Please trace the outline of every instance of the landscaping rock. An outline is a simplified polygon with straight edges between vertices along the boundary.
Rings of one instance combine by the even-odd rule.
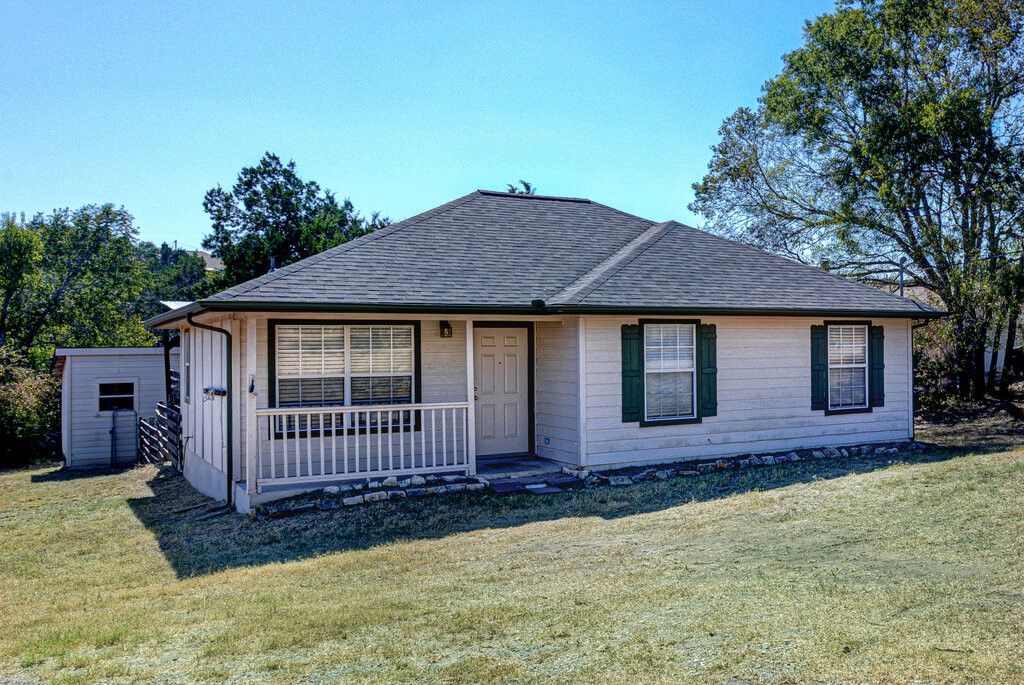
[[[398,482],[399,487],[406,488],[410,486],[411,484],[411,479],[404,479]]]
[[[755,455],[751,455],[749,458],[749,465],[754,466],[759,466],[763,463],[761,458]]]
[[[738,462],[738,467],[741,469],[745,469],[749,468],[751,464],[749,459],[743,459]]]
[[[659,470],[654,473],[655,477],[659,480],[665,480],[671,478],[675,476],[675,471],[670,469],[668,470]]]
[[[363,496],[364,501],[366,502],[383,501],[388,499],[388,493],[383,491],[379,491],[377,492],[368,493]]]
[[[761,460],[763,465],[772,466],[770,465],[775,465],[776,461],[774,456],[769,455],[765,455]]]
[[[717,460],[714,464],[714,469],[717,471],[721,471],[726,470],[730,467],[722,460]]]
[[[693,470],[685,470],[679,472],[678,475],[684,477],[689,477],[698,476],[700,472]]]
[[[802,460],[801,459],[797,452],[791,452],[787,455],[789,459],[789,460],[794,462]]]
[[[848,450],[842,447],[839,451],[842,456],[842,457],[847,458],[851,455],[850,454]]]
[[[832,447],[828,447],[823,450],[826,457],[831,459],[835,459],[841,456],[840,452],[836,449]]]
[[[626,486],[633,485],[634,481],[630,477],[626,476],[610,476],[608,479],[609,484],[613,486]]]
[[[346,506],[351,506],[361,504],[364,502],[364,497],[360,495],[354,496],[343,498],[342,503]]]
[[[490,485],[490,481],[488,479],[480,477],[475,477],[476,484],[481,484],[485,486],[485,487],[489,485]]]
[[[458,492],[463,491],[467,488],[466,484],[458,483],[454,483],[447,486],[447,492]]]
[[[449,483],[458,483],[462,478],[461,476],[453,475],[445,475],[440,477],[444,482]]]
[[[605,481],[595,476],[591,475],[584,479],[584,485],[592,487],[593,486],[603,485]]]
[[[322,500],[317,503],[317,508],[322,511],[335,510],[341,508],[341,503],[336,499],[330,499],[328,500]]]
[[[364,488],[364,484],[360,483],[356,483],[352,485],[352,489],[358,491],[362,490]]]
[[[380,484],[384,487],[396,487],[399,485],[397,477],[391,476],[384,479]]]
[[[485,483],[476,483],[466,484],[466,490],[471,491],[485,490],[488,487]]]
[[[824,459],[825,457],[824,453],[816,450],[817,451],[812,451],[811,454],[812,458],[817,459]]]
[[[402,490],[392,490],[387,492],[388,499],[401,499],[407,497],[406,491]]]
[[[574,469],[570,467],[563,467],[562,473],[566,475],[572,476],[581,480],[584,480],[590,476],[590,471],[585,469]]]
[[[632,476],[632,480],[635,482],[639,482],[653,480],[655,477],[656,470],[652,469],[647,469]]]
[[[442,485],[440,486],[435,486],[425,488],[427,494],[442,494],[448,492],[447,486]]]
[[[424,477],[415,475],[408,479],[410,485],[416,486],[420,486],[425,485],[426,481]]]
[[[696,466],[697,471],[703,473],[707,473],[711,472],[715,469],[715,465],[712,463],[707,463],[703,464],[700,464]]]
[[[407,497],[424,497],[427,493],[425,488],[410,488],[406,491]]]
[[[378,481],[369,481],[367,484],[367,488],[370,489],[376,489],[381,487],[381,483]]]
[[[340,493],[340,488],[337,486],[330,486],[323,488],[323,492],[327,494],[336,495]]]

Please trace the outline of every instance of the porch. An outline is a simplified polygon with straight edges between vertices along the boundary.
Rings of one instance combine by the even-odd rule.
[[[498,477],[513,473],[539,473],[559,470],[564,465],[578,463],[576,320],[444,321],[423,317],[405,322],[321,318],[294,323],[248,317],[238,344],[243,353],[238,376],[249,381],[249,392],[240,394],[242,460],[236,472],[236,498],[242,510],[259,502],[304,491],[359,481],[409,478],[415,475],[484,475]],[[346,326],[338,340],[358,339],[365,327],[382,328],[386,326],[409,326],[414,340],[411,367],[387,367],[381,378],[409,375],[408,397],[388,404],[351,403],[326,406],[283,406],[274,400],[281,397],[281,331],[289,326]],[[355,396],[358,378],[347,375],[358,357],[346,342],[337,344],[336,363],[345,369],[344,398]],[[320,340],[317,364],[325,364],[328,343]],[[401,356],[397,350],[391,350],[391,360]]]

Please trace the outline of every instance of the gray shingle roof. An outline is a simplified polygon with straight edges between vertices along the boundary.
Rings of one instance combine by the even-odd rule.
[[[542,299],[549,311],[643,311],[856,314],[927,317],[939,314],[939,310],[674,222],[655,223],[588,200],[516,195],[501,192],[477,191],[439,207],[222,292],[199,303],[200,307],[222,309],[302,309],[323,308],[364,310],[419,307],[426,311],[535,308]]]

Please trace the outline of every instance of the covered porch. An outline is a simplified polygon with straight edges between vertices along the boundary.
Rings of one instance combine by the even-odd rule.
[[[514,472],[541,472],[579,463],[578,319],[574,318],[446,318],[422,316],[398,321],[371,315],[296,319],[249,315],[240,327],[239,400],[240,463],[236,473],[236,501],[241,509],[282,496],[348,482],[432,475],[503,475]],[[333,377],[329,366],[345,372]]]

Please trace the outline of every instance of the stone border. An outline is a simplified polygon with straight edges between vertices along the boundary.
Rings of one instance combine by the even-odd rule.
[[[600,470],[564,468],[560,471],[532,476],[495,479],[450,475],[413,476],[400,480],[395,476],[358,483],[332,486],[257,507],[253,513],[260,517],[279,518],[315,510],[331,510],[389,500],[445,495],[450,493],[473,492],[500,494],[554,494],[577,487],[628,486],[647,481],[698,476],[711,473],[779,465],[794,462],[841,459],[854,457],[896,455],[904,451],[918,451],[930,447],[923,443],[912,441],[897,443],[880,443],[773,453],[754,454],[713,460],[664,463],[656,466],[636,466]],[[327,496],[315,502],[302,501],[317,493]]]

